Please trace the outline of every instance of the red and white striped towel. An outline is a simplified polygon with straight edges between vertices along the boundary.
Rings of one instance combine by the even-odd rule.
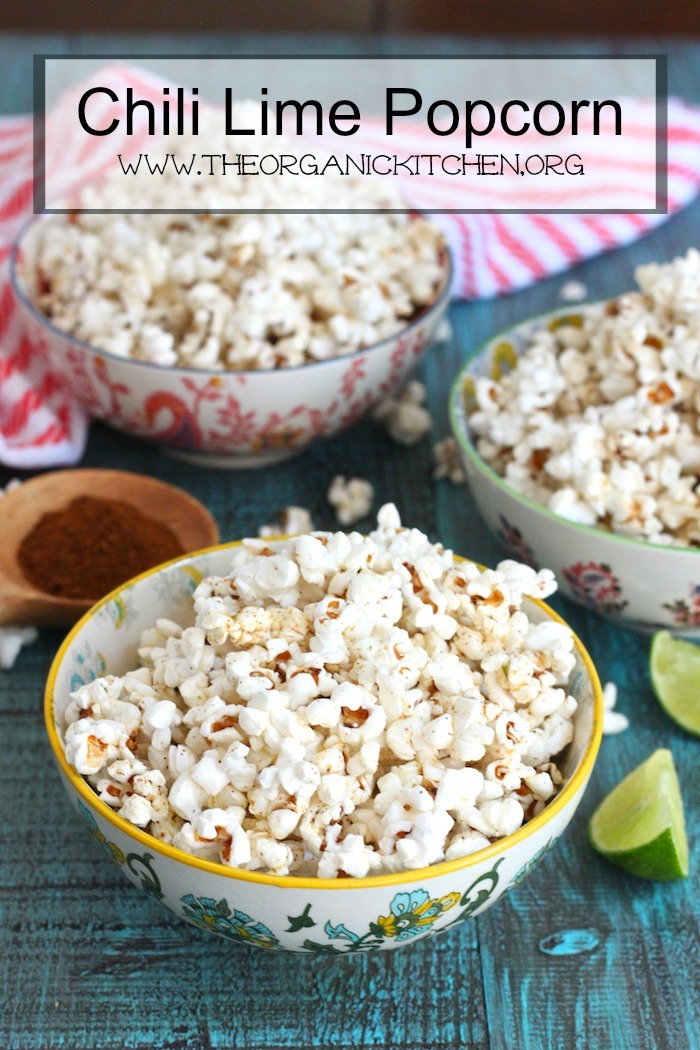
[[[20,470],[78,462],[83,452],[87,433],[87,417],[64,386],[39,359],[23,334],[7,278],[7,258],[14,237],[32,211],[32,120],[28,117],[0,119],[0,462]],[[662,214],[499,214],[437,215],[436,219],[449,237],[456,265],[455,296],[466,299],[483,298],[506,293],[563,270],[581,260],[632,241],[666,219]],[[700,110],[671,99],[668,116],[668,197],[670,214],[690,202],[700,187]],[[431,208],[466,206],[455,198],[453,183],[408,176],[404,188],[414,207],[430,212]],[[141,98],[160,99],[162,83],[148,72],[131,67],[112,68],[108,80],[121,97],[122,89],[131,85]],[[104,164],[104,139],[99,139],[88,155],[76,145],[71,162],[73,185],[80,185]],[[609,177],[617,186],[634,188],[640,176],[636,162],[610,155]],[[393,137],[396,152],[436,152],[433,138],[421,140],[415,127]],[[653,106],[639,103],[633,130],[639,146],[648,144],[655,134]],[[570,206],[569,192],[552,187],[547,203],[553,209]],[[353,150],[371,152],[376,146],[376,134],[368,127],[364,141],[353,141]],[[601,203],[594,192],[586,198],[586,207],[594,208]],[[71,154],[71,142],[64,142],[65,152]],[[444,153],[454,149],[446,144]]]

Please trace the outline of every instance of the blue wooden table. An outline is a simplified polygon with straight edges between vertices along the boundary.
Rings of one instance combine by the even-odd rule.
[[[0,1050],[132,1050],[190,1048],[431,1048],[492,1047],[496,1050],[683,1050],[700,1045],[698,857],[700,798],[700,745],[664,716],[653,696],[647,676],[648,639],[608,624],[562,600],[554,602],[588,644],[603,679],[616,681],[630,730],[604,740],[587,796],[562,842],[525,883],[477,920],[440,937],[385,955],[307,959],[243,949],[184,925],[128,884],[91,841],[63,795],[41,722],[42,687],[61,633],[47,630],[9,672],[0,672]],[[335,473],[371,478],[379,501],[394,499],[406,520],[465,554],[492,564],[502,555],[485,530],[465,489],[431,481],[431,442],[403,449],[367,422],[283,466],[243,475],[186,466],[103,426],[94,426],[83,466],[128,468],[178,483],[207,504],[218,520],[224,540],[252,533],[286,503],[308,506],[319,527],[334,526],[324,494]],[[691,879],[658,886],[634,879],[605,863],[587,844],[586,821],[595,806],[619,779],[659,746],[671,747],[680,775],[691,842]],[[438,438],[447,432],[446,393],[459,363],[498,328],[555,306],[563,278],[498,301],[452,306],[455,341],[432,352],[424,369]],[[260,40],[150,40],[37,38],[0,38],[0,109],[10,113],[31,108],[30,56],[33,51],[231,51],[264,48]],[[630,286],[636,263],[670,258],[700,240],[700,205],[695,205],[632,247],[592,261],[567,275],[585,281],[592,299],[613,295]],[[700,48],[669,45],[671,90],[700,103]],[[539,945],[549,936],[574,929],[591,930],[598,947],[580,954],[546,954]],[[444,50],[519,50],[501,40],[491,46],[451,40]],[[601,52],[625,48],[617,41],[596,44]]]

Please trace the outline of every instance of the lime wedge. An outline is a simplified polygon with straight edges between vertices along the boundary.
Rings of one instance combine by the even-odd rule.
[[[670,751],[660,748],[631,773],[602,801],[589,823],[589,835],[592,846],[610,861],[641,878],[664,881],[686,877],[688,873],[688,851],[683,812],[683,805],[676,771]]]
[[[657,697],[668,715],[683,728],[694,735],[700,735],[700,647],[674,637],[663,630],[655,635],[652,642],[650,656],[650,674],[653,687]]]

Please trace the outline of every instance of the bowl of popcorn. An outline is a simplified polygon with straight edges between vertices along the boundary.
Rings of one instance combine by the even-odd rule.
[[[182,557],[138,577],[100,602],[70,633],[55,658],[46,687],[45,714],[49,739],[70,801],[103,851],[133,883],[188,922],[241,944],[328,955],[390,949],[442,931],[488,908],[531,873],[567,827],[583,795],[600,742],[603,704],[597,674],[584,648],[564,622],[541,600],[556,588],[552,573],[505,560],[494,572],[455,555],[416,530],[403,527],[393,505],[386,505],[372,533],[312,533],[288,538],[246,540]]]
[[[664,629],[691,635],[700,632],[700,253],[692,250],[672,263],[644,265],[635,272],[639,288],[610,301],[559,311],[527,321],[492,339],[459,373],[450,396],[452,426],[474,497],[486,522],[512,555],[530,564],[551,566],[565,595],[602,615],[642,631]]]
[[[362,209],[404,206],[382,184],[338,177],[336,181],[320,181],[318,205],[359,212],[347,214],[159,214],[77,213],[33,219],[16,242],[10,261],[12,285],[33,344],[41,349],[90,414],[127,433],[155,442],[169,452],[207,465],[247,468],[280,461],[350,425],[401,386],[427,350],[448,303],[451,263],[440,229],[427,219],[407,213],[363,213]],[[130,182],[127,190],[113,177],[84,191],[82,208],[159,207],[167,188],[151,179]],[[257,207],[295,208],[295,182],[288,178],[262,182]],[[217,196],[218,207],[250,207],[250,180],[228,180]],[[205,188],[193,187],[193,207],[206,204]]]

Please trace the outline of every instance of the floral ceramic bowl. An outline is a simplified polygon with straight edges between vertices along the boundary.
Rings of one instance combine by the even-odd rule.
[[[700,550],[654,544],[613,534],[605,530],[568,521],[513,489],[477,454],[467,421],[473,404],[473,378],[488,376],[497,379],[514,364],[517,355],[526,348],[534,331],[571,312],[571,307],[526,321],[489,341],[460,371],[453,386],[449,405],[452,427],[475,501],[488,526],[513,557],[536,566],[552,568],[564,595],[606,617],[643,632],[664,629],[689,636],[700,635]]]
[[[564,787],[543,812],[516,833],[468,857],[409,872],[358,879],[342,878],[334,880],[277,876],[227,867],[195,857],[165,844],[132,825],[102,802],[83,778],[67,764],[62,743],[62,716],[73,689],[108,670],[119,674],[134,666],[140,634],[159,615],[187,624],[192,620],[192,591],[203,575],[228,572],[233,543],[183,557],[136,578],[98,603],[70,632],[53,662],[45,693],[45,717],[49,738],[68,797],[102,849],[133,883],[184,920],[239,943],[303,953],[341,954],[393,948],[449,928],[489,907],[531,872],[567,827],[584,793],[601,740],[602,700],[597,674],[582,644],[576,639],[577,661],[570,688],[579,703],[572,742],[563,761]],[[525,606],[533,620],[559,619],[544,603],[529,601]]]
[[[356,422],[371,407],[401,386],[426,352],[448,304],[452,265],[446,254],[444,281],[435,302],[397,335],[351,355],[291,368],[242,372],[168,367],[122,358],[88,344],[56,327],[34,304],[37,275],[34,263],[40,219],[31,221],[17,239],[10,257],[10,274],[15,296],[22,310],[32,343],[44,353],[90,414],[123,431],[154,442],[180,457],[212,466],[246,468],[262,466],[289,458],[320,438],[328,437]]]

